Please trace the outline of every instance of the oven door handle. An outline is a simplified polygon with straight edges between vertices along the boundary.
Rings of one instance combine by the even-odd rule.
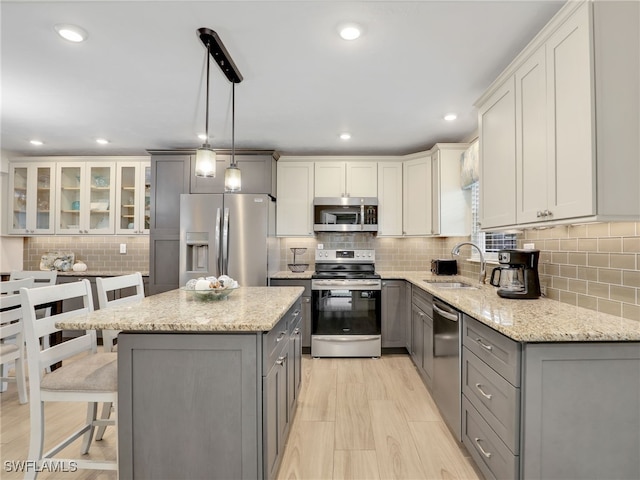
[[[381,335],[364,337],[360,336],[354,337],[347,336],[333,335],[327,335],[331,337],[331,338],[314,337],[315,341],[340,342],[361,342],[375,340],[379,339]]]
[[[379,286],[381,282],[377,280],[367,281],[361,281],[355,282],[347,280],[316,280],[312,282],[314,286],[318,287],[331,286],[337,286],[344,287],[348,290],[348,287],[360,287]]]

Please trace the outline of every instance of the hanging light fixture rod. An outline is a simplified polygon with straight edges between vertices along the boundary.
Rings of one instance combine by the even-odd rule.
[[[197,30],[200,39],[206,48],[208,47],[211,56],[218,65],[223,73],[231,83],[239,83],[243,80],[242,76],[230,55],[216,32],[206,27],[202,27]]]

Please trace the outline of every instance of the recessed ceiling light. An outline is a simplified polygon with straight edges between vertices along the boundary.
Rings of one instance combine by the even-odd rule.
[[[58,24],[54,26],[57,33],[63,38],[71,42],[77,43],[82,42],[86,39],[88,35],[86,31],[80,27],[74,25],[64,24]]]
[[[101,145],[106,145],[110,143],[109,140],[102,138],[98,138],[97,137],[96,142]]]
[[[349,25],[344,25],[340,27],[339,33],[341,37],[345,40],[354,40],[360,37],[361,33],[361,29],[358,25],[354,24],[347,24]]]
[[[345,132],[340,134],[340,138],[343,140],[347,140],[351,139],[351,134]]]
[[[39,140],[35,139],[31,139],[33,140],[30,140],[30,143],[35,146],[39,146],[43,145],[43,142]]]
[[[454,121],[457,117],[457,115],[453,113],[449,113],[444,116],[444,119],[447,121]]]

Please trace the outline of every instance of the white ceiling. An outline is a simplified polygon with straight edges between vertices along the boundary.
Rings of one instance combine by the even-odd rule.
[[[284,154],[403,154],[429,149],[435,142],[457,142],[471,136],[478,126],[473,104],[486,88],[565,2],[561,1],[193,1],[1,1],[1,149],[25,155],[145,154],[147,149],[196,148],[201,142],[195,135],[204,131],[204,82],[205,50],[195,31],[200,27],[209,27],[218,33],[245,80],[236,86],[236,148],[274,149]],[[215,64],[211,64],[211,132],[213,148],[231,148],[231,85]],[[89,32],[88,41],[75,45],[56,37],[53,26],[59,23],[77,24]],[[348,20],[364,26],[364,34],[357,41],[347,42],[337,36],[337,27]],[[457,112],[459,118],[453,123],[442,120],[445,113]],[[353,134],[350,142],[339,140],[338,135],[345,130]],[[98,136],[112,141],[102,148],[94,142]],[[46,142],[38,148],[28,144],[33,137]]]

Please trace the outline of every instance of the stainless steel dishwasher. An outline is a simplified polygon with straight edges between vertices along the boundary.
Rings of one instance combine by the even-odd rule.
[[[460,352],[460,329],[462,313],[438,299],[433,298],[433,341],[434,365],[433,392],[434,399],[446,423],[460,442],[461,440],[461,375]]]

